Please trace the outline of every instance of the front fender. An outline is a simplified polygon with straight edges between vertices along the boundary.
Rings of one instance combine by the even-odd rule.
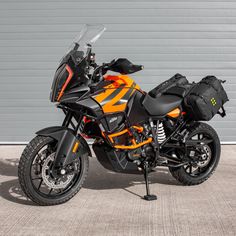
[[[54,127],[49,127],[36,132],[36,134],[41,136],[50,137],[57,141],[58,141],[57,146],[55,157],[54,167],[56,168],[63,167],[72,162],[77,158],[84,154],[89,154],[87,155],[91,156],[91,152],[89,146],[85,140],[82,136],[78,134],[76,135],[74,131],[71,129],[66,127],[58,126],[52,126]]]

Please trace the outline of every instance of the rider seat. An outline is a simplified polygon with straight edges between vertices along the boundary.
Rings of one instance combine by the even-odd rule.
[[[162,95],[156,98],[151,97],[149,94],[146,94],[142,103],[147,112],[152,116],[160,117],[164,117],[166,114],[179,106],[183,100],[184,99],[179,96],[171,95],[165,94],[167,95]]]

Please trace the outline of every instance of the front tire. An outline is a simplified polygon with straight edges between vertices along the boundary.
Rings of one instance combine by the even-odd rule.
[[[38,205],[43,205],[45,206],[61,204],[66,202],[72,198],[79,191],[83,184],[86,178],[88,173],[89,163],[88,155],[83,155],[78,158],[78,164],[77,173],[76,171],[72,174],[64,176],[64,186],[62,180],[55,180],[55,183],[62,183],[63,188],[59,189],[60,185],[53,184],[52,178],[47,175],[49,167],[48,163],[53,162],[53,152],[55,152],[57,142],[53,139],[49,137],[36,136],[25,148],[20,159],[18,170],[19,183],[25,195]],[[50,180],[44,181],[46,177]],[[48,186],[51,182],[53,186]]]
[[[209,162],[205,162],[205,166],[201,167],[202,171],[197,170],[195,174],[190,172],[190,168],[193,169],[193,165],[192,167],[190,163],[186,166],[177,167],[177,168],[173,167],[169,167],[170,172],[171,174],[176,180],[184,185],[197,185],[202,183],[206,181],[214,172],[218,164],[220,159],[221,147],[219,138],[215,130],[209,125],[205,123],[197,122],[189,129],[189,137],[187,138],[191,138],[197,135],[205,134],[209,139],[212,139],[212,142],[207,145],[206,146],[206,147],[211,155],[210,160],[207,161]]]

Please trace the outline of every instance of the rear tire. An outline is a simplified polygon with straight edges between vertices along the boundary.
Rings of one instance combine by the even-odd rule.
[[[38,205],[43,205],[45,206],[61,204],[66,202],[72,198],[79,191],[83,184],[86,178],[88,173],[89,163],[88,155],[83,155],[80,157],[80,172],[77,174],[75,174],[75,179],[73,183],[67,191],[60,193],[50,195],[42,194],[35,188],[31,175],[32,171],[32,165],[35,159],[38,154],[45,146],[50,145],[55,145],[55,140],[49,137],[36,136],[25,148],[20,159],[18,170],[19,183],[25,195]],[[43,180],[42,181],[45,186],[46,186]]]
[[[220,159],[221,147],[219,138],[215,130],[209,125],[205,123],[197,122],[189,129],[191,137],[192,136],[201,133],[206,133],[213,141],[209,145],[209,146],[211,150],[211,158],[209,163],[206,167],[205,171],[201,174],[197,176],[192,176],[188,173],[187,173],[185,168],[183,166],[175,168],[176,167],[169,167],[170,172],[171,174],[176,180],[184,185],[197,185],[202,183],[206,181],[214,172],[218,164]]]

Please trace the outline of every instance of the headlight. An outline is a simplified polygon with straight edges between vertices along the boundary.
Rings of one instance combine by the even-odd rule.
[[[73,76],[73,72],[70,67],[66,64],[62,64],[57,70],[54,77],[53,84],[52,83],[50,98],[51,102],[56,102],[60,100],[60,99],[63,95],[66,88]]]

